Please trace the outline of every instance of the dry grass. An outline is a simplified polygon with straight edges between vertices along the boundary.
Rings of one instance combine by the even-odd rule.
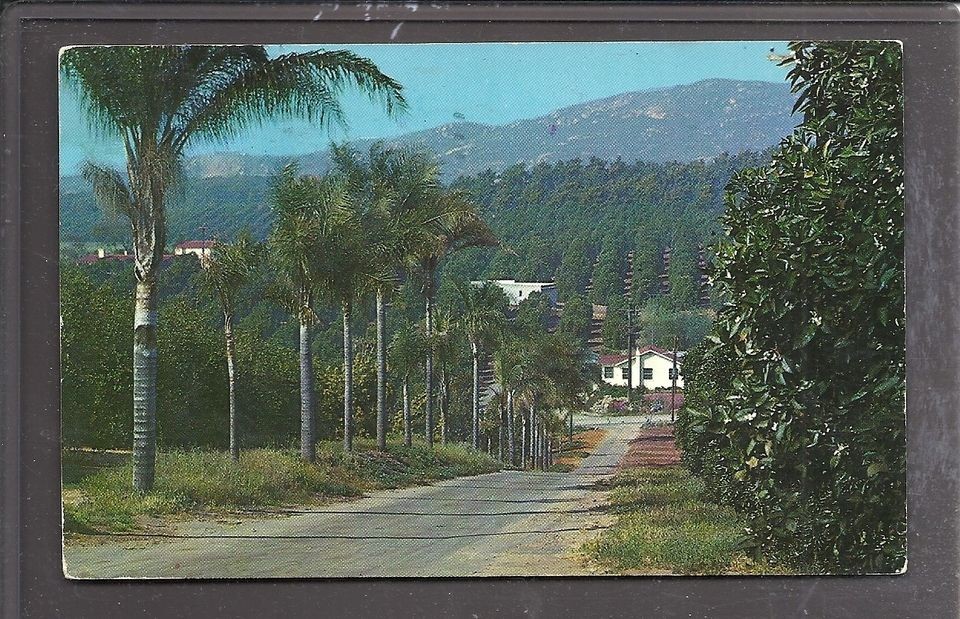
[[[501,464],[487,455],[460,444],[439,446],[431,450],[418,443],[408,447],[392,442],[385,453],[376,452],[373,441],[357,441],[355,453],[345,454],[338,442],[320,443],[316,465],[303,462],[293,450],[259,449],[243,451],[239,462],[233,463],[226,452],[202,450],[158,453],[156,482],[152,492],[142,497],[132,490],[130,455],[70,450],[63,453],[63,478],[64,530],[69,533],[90,533],[140,530],[153,518],[270,507],[304,505],[359,496],[368,490],[421,484],[436,480],[495,471]]]

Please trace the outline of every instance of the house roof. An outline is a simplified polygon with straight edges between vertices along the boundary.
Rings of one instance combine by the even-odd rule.
[[[673,358],[673,351],[668,350],[652,345],[647,345],[640,348],[638,351],[639,356],[643,356],[649,354],[655,354],[667,360],[672,362]],[[602,355],[598,358],[601,366],[615,366],[626,362],[628,358],[626,354],[610,354],[608,355]],[[678,350],[677,355],[678,362],[682,358],[683,352]]]
[[[124,254],[108,253],[101,257],[97,252],[93,252],[84,255],[78,259],[77,263],[86,265],[93,264],[99,261],[120,261],[133,260],[133,255],[128,253]]]
[[[645,345],[639,349],[638,353],[642,356],[651,353],[662,357],[670,361],[673,361],[673,351],[665,349],[652,345]],[[678,360],[684,355],[679,351],[677,351],[677,356]]]
[[[600,355],[599,360],[600,365],[605,366],[614,366],[626,361],[627,359],[627,355],[613,354],[615,355]]]
[[[208,249],[214,247],[215,241],[211,240],[187,240],[176,245],[176,248],[183,249]]]

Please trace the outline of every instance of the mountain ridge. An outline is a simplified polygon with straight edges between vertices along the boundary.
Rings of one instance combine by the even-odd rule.
[[[352,141],[361,150],[378,141],[390,146],[412,146],[437,154],[446,180],[521,163],[531,166],[541,162],[596,158],[611,160],[664,162],[709,159],[721,154],[770,148],[797,124],[791,112],[795,97],[786,83],[714,78],[697,81],[690,84],[627,92],[559,108],[542,115],[497,125],[465,120],[441,124],[436,127],[409,132],[392,138],[369,138]],[[258,155],[228,151],[189,157],[184,168],[188,176],[208,178],[240,175],[269,176],[290,161],[296,162],[305,173],[322,173],[330,166],[326,149],[295,156]]]

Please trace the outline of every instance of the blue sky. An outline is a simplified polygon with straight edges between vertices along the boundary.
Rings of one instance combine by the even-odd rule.
[[[539,116],[564,106],[631,91],[690,83],[707,78],[783,81],[787,70],[766,59],[772,47],[778,53],[786,52],[786,42],[693,42],[380,44],[293,46],[270,46],[270,51],[277,54],[318,48],[347,49],[373,60],[383,72],[398,80],[404,87],[410,110],[399,118],[390,118],[363,97],[347,91],[342,98],[349,128],[318,127],[302,121],[281,120],[247,132],[244,136],[226,143],[208,143],[192,145],[185,155],[229,151],[257,154],[291,155],[323,150],[330,141],[392,136],[462,120],[491,124],[506,124],[515,120]],[[90,131],[71,86],[61,88],[60,174],[74,174],[85,159],[117,165],[123,161],[119,140]]]

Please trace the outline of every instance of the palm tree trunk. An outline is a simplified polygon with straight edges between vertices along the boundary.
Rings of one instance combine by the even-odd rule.
[[[527,465],[528,453],[529,427],[528,416],[525,410],[521,414],[521,443],[520,464],[521,468],[526,468]]]
[[[344,364],[343,368],[344,384],[344,432],[343,445],[345,453],[352,451],[353,437],[352,400],[353,374],[352,369],[353,360],[352,335],[350,322],[351,316],[351,306],[346,301],[343,305],[343,354]]]
[[[508,389],[507,396],[507,434],[509,461],[512,466],[516,464],[515,428],[514,417],[514,408],[513,391]]]
[[[155,475],[156,443],[157,350],[157,290],[155,278],[151,274],[143,279],[138,279],[135,291],[134,339],[133,350],[133,487],[137,492],[146,493],[152,489]]]
[[[434,423],[433,416],[434,392],[434,356],[432,343],[433,327],[433,295],[431,287],[426,296],[426,311],[425,322],[428,345],[425,367],[425,389],[426,393],[425,408],[425,438],[427,447],[433,448],[433,427]]]
[[[311,344],[311,327],[304,318],[300,321],[300,372],[301,418],[301,458],[308,462],[316,462],[316,425],[314,411],[314,383],[313,362]]]
[[[540,444],[539,435],[539,425],[532,412],[531,411],[532,423],[532,468],[536,471],[539,467]]]
[[[376,393],[377,413],[377,442],[379,451],[385,451],[388,420],[387,416],[386,401],[386,344],[385,323],[386,317],[384,291],[382,287],[378,287],[376,294],[376,323],[377,389]]]
[[[497,435],[498,445],[497,449],[498,455],[498,460],[503,461],[504,457],[505,435],[505,425],[504,421],[505,415],[505,408],[503,402],[501,401],[499,406],[498,437]]]
[[[441,433],[441,444],[446,445],[448,441],[448,419],[450,396],[450,387],[446,369],[441,371],[440,417]]]
[[[479,448],[479,410],[480,406],[479,381],[479,351],[478,344],[474,341],[471,342],[472,356],[472,428],[471,432],[472,440],[472,444],[474,448]]]
[[[409,379],[407,375],[404,375],[402,385],[403,412],[404,428],[404,442],[407,447],[412,446],[412,431],[411,406],[409,392]]]
[[[229,391],[229,449],[232,460],[236,462],[239,458],[238,425],[236,401],[236,378],[235,363],[236,349],[233,331],[233,315],[228,312],[224,312],[224,329]]]

